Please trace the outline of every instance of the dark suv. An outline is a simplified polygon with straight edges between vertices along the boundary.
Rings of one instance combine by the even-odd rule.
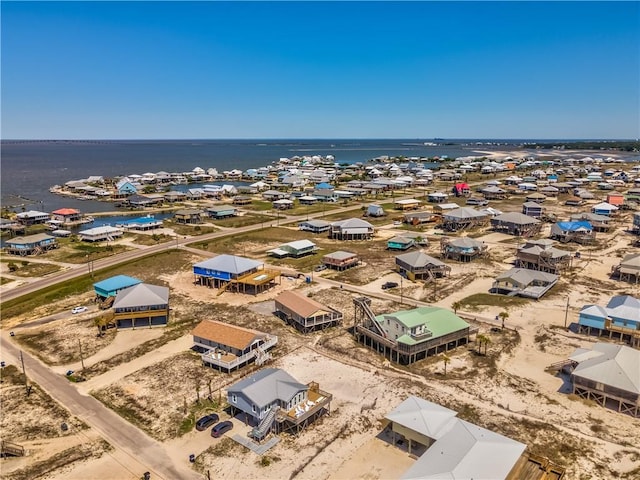
[[[211,431],[211,436],[215,438],[217,438],[221,436],[225,433],[233,428],[233,423],[230,421],[223,421],[214,426]]]
[[[210,426],[219,421],[219,417],[217,414],[213,413],[205,416],[199,419],[196,423],[196,430],[201,431],[205,430]]]
[[[398,283],[396,282],[387,282],[383,284],[381,288],[384,290],[393,288],[398,287]]]

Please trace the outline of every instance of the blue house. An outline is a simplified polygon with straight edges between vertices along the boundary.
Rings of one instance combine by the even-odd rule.
[[[32,235],[10,239],[6,240],[6,251],[11,254],[25,256],[43,253],[48,250],[53,249],[58,247],[57,240],[55,237],[41,233]]]
[[[325,182],[323,182],[316,184],[315,187],[316,190],[333,190],[334,188],[333,186]]]
[[[123,179],[116,184],[116,188],[118,192],[118,194],[123,195],[130,195],[138,193],[136,188],[130,181]]]
[[[115,297],[119,291],[142,283],[142,281],[138,279],[124,275],[117,275],[94,284],[94,290],[97,296],[104,298]]]
[[[620,338],[624,340],[627,336],[640,342],[640,300],[629,295],[613,296],[606,307],[595,305],[585,305],[579,313],[578,328],[579,333],[584,333],[591,334],[594,329],[600,336],[607,333],[610,338],[615,333],[619,334]]]
[[[416,244],[412,238],[408,238],[401,236],[395,236],[387,241],[387,249],[394,250],[406,250],[414,246]]]

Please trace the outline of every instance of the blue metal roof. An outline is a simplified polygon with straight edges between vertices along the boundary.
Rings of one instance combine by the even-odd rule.
[[[316,184],[315,188],[319,190],[325,189],[330,190],[332,190],[334,187],[331,185],[325,182],[321,182],[323,183]]]
[[[138,279],[124,275],[118,275],[94,284],[94,289],[103,291],[108,292],[114,291],[133,286],[142,283],[142,281]]]
[[[558,222],[557,225],[564,231],[576,231],[584,229],[591,231],[593,228],[590,222],[586,221],[572,221],[568,222]]]

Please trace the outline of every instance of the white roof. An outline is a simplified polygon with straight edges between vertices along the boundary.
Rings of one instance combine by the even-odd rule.
[[[291,204],[295,203],[291,200],[285,199],[281,199],[273,202],[275,204]]]
[[[592,207],[592,210],[602,210],[617,211],[618,207],[607,202],[602,202]]]
[[[449,432],[430,447],[401,478],[405,479],[472,480],[505,480],[526,448],[526,445],[499,434],[462,420],[455,419]]]
[[[447,431],[446,427],[450,420],[456,416],[457,412],[420,398],[414,396],[410,396],[387,415],[385,418],[421,434],[433,439],[438,439]]]
[[[456,418],[457,412],[416,397],[409,397],[385,417],[388,419],[436,441],[427,450],[403,475],[402,479],[475,480],[504,480],[525,450],[526,445],[491,431]]]
[[[84,230],[79,232],[80,235],[95,235],[108,234],[113,233],[122,232],[122,229],[106,225],[102,226]]]
[[[593,347],[593,353],[590,357],[581,349],[571,356],[578,361],[583,358],[573,371],[573,375],[629,392],[640,394],[640,351],[631,348],[624,345],[619,345],[604,343],[596,343]]]
[[[286,243],[280,246],[280,248],[285,247],[283,246],[288,246],[297,250],[300,249],[311,247],[315,247],[316,245],[315,243],[309,240],[303,239],[305,240],[299,240]]]
[[[404,199],[402,200],[398,200],[394,203],[401,205],[413,205],[419,203],[420,203],[420,201],[415,199]]]

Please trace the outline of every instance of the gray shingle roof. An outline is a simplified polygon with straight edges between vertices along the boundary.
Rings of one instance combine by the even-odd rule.
[[[492,223],[496,222],[509,223],[520,225],[539,224],[540,220],[521,213],[515,212],[507,212],[497,216],[492,219]]]
[[[308,390],[308,386],[300,383],[293,377],[283,370],[274,368],[265,368],[250,376],[240,381],[228,388],[228,393],[241,393],[245,396],[254,404],[259,407],[267,406],[277,400],[284,402],[289,402],[298,392]]]
[[[447,265],[446,264],[422,252],[418,251],[419,252],[412,252],[403,254],[396,256],[396,259],[404,262],[414,267],[424,267],[428,265],[441,266]]]
[[[534,281],[539,280],[547,282],[557,281],[558,277],[557,275],[539,271],[531,270],[523,268],[513,268],[495,277],[497,281],[510,279],[522,285],[528,285]]]
[[[230,273],[238,275],[258,267],[262,265],[262,263],[254,260],[242,257],[224,254],[223,254],[196,264],[193,266],[196,267]]]
[[[141,283],[137,285],[120,290],[115,299],[113,305],[114,308],[121,308],[145,306],[158,305],[164,305],[168,304],[169,294],[169,288],[165,287]]]

